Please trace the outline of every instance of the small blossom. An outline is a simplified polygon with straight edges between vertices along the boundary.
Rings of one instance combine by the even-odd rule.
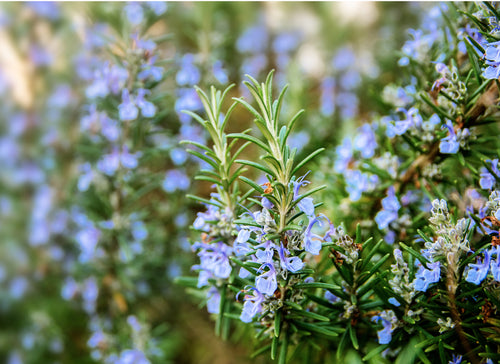
[[[288,249],[284,248],[282,243],[281,246],[278,250],[280,259],[280,264],[282,269],[284,269],[293,273],[298,271],[302,269],[304,267],[304,263],[302,261],[299,257],[289,257],[285,256],[289,253]]]
[[[257,290],[260,292],[269,296],[272,296],[278,287],[277,282],[276,271],[273,265],[269,263],[265,263],[267,264],[263,264],[259,271],[263,271],[267,266],[268,270],[256,277],[255,281]]]
[[[432,263],[428,263],[427,266],[430,269],[425,269],[421,264],[419,269],[416,275],[415,274],[415,279],[413,283],[415,290],[425,292],[428,288],[431,283],[435,283],[439,281],[440,277],[440,262],[436,262]]]
[[[252,321],[253,317],[262,311],[262,303],[265,299],[264,295],[256,289],[251,288],[253,295],[245,295],[245,300],[242,312],[240,316],[241,321],[248,323]]]
[[[457,136],[450,121],[448,120],[445,125],[448,129],[449,131],[449,135],[441,140],[439,147],[440,148],[440,152],[446,154],[455,154],[458,152],[460,145],[459,140],[458,142]]]
[[[483,260],[479,257],[477,257],[477,264],[469,264],[467,268],[467,272],[465,280],[471,283],[478,285],[485,279],[488,273],[490,262],[490,256],[488,251],[485,251]]]
[[[221,297],[219,291],[214,287],[212,287],[208,290],[207,295],[207,309],[209,313],[218,314],[220,313],[220,303]]]

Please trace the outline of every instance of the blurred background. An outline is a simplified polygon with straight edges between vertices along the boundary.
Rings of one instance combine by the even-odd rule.
[[[248,96],[241,84],[246,73],[260,80],[273,68],[278,87],[289,84],[283,116],[285,120],[302,108],[306,110],[290,139],[303,155],[322,145],[333,152],[342,139],[377,113],[383,113],[400,90],[384,86],[406,76],[403,45],[408,38],[408,29],[418,25],[421,13],[436,4],[379,2],[286,2],[64,3],[30,2],[0,4],[0,317],[0,362],[13,363],[265,363],[267,357],[249,358],[253,332],[250,327],[235,327],[227,343],[214,336],[214,320],[200,303],[205,298],[172,282],[178,276],[196,275],[190,270],[197,258],[190,248],[190,226],[201,206],[185,198],[187,192],[209,196],[210,184],[192,180],[201,163],[186,153],[179,140],[188,139],[203,142],[207,138],[192,118],[180,110],[202,111],[192,85],[223,87],[235,83],[230,96]],[[143,117],[131,122],[117,111],[125,103],[123,89],[144,91],[147,101],[135,99]],[[251,116],[237,108],[229,130],[244,130],[252,124]]]

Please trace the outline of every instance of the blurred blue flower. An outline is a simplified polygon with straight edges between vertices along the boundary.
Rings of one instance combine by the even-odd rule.
[[[324,298],[328,300],[331,303],[335,303],[341,300],[340,299],[340,298],[335,295],[329,291],[325,291]]]
[[[342,71],[354,66],[356,61],[356,55],[350,47],[343,47],[337,51],[332,61],[332,65],[336,71]]]
[[[130,97],[128,89],[123,89],[122,94],[122,102],[118,107],[120,120],[124,121],[128,121],[135,120],[138,116],[139,111],[136,105],[132,102],[132,98]]]
[[[265,26],[261,25],[256,25],[246,29],[244,33],[239,37],[236,44],[237,50],[241,53],[258,53],[265,52],[268,41],[268,34]]]
[[[60,12],[59,3],[52,1],[30,1],[26,3],[28,7],[34,11],[38,15],[42,17],[46,18],[50,20],[57,20],[60,16]]]
[[[168,7],[168,5],[166,2],[162,1],[146,1],[146,3],[155,14],[155,15],[159,16],[163,14],[167,11]]]
[[[452,124],[451,121],[447,120],[445,126],[448,130],[449,131],[449,135],[441,140],[439,147],[440,148],[440,152],[446,154],[455,154],[459,151],[460,144],[457,139],[457,136],[455,132]]]
[[[226,70],[223,67],[222,61],[218,60],[214,62],[212,69],[212,73],[219,83],[223,84],[227,84],[229,79],[228,80],[228,75]]]
[[[323,116],[332,116],[335,111],[335,89],[336,83],[334,77],[325,77],[322,81],[320,88],[321,92],[320,103],[320,111]]]
[[[218,314],[219,314],[220,310],[220,301],[221,297],[219,292],[216,287],[211,287],[207,292],[207,309],[209,313]]]
[[[177,169],[173,169],[168,171],[167,172],[164,180],[162,186],[165,191],[169,193],[173,193],[177,190],[186,190],[190,184],[190,180],[185,173]]]
[[[182,58],[180,62],[180,68],[176,75],[176,81],[178,85],[183,86],[193,86],[199,83],[201,76],[201,74],[197,67],[194,64],[194,55],[187,52]]]
[[[128,21],[133,25],[138,25],[142,22],[144,18],[144,14],[143,9],[140,3],[136,2],[131,2],[126,4],[124,8]]]
[[[378,145],[377,146],[376,138],[375,134],[373,130],[373,125],[368,123],[364,123],[360,128],[358,128],[356,137],[354,139],[353,145],[354,149],[360,151],[363,158],[372,158]]]

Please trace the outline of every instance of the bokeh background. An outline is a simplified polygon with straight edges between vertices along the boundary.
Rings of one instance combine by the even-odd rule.
[[[209,196],[209,184],[192,180],[201,163],[187,153],[179,142],[184,139],[204,141],[206,137],[190,116],[180,113],[184,109],[200,112],[201,108],[192,86],[223,88],[234,82],[231,96],[247,96],[241,83],[247,73],[260,80],[273,68],[278,86],[289,84],[284,113],[285,118],[300,109],[306,110],[290,139],[303,155],[322,145],[329,150],[325,158],[333,161],[335,147],[374,113],[383,113],[400,90],[385,86],[405,75],[404,44],[409,38],[408,30],[420,23],[421,13],[437,5],[432,3],[354,2],[283,2],[61,3],[31,2],[0,4],[0,294],[0,362],[19,363],[263,363],[267,358],[249,358],[253,332],[248,328],[236,328],[225,343],[214,335],[214,321],[202,306],[199,293],[174,283],[175,277],[195,275],[190,269],[197,257],[190,249],[190,226],[200,206],[184,197],[187,192]],[[138,79],[149,92],[147,99],[154,105],[155,115],[125,125],[114,118],[126,78],[122,79],[122,69],[136,72]],[[121,138],[136,152],[128,162],[140,164],[118,177],[105,171],[102,161],[110,161],[112,143]],[[253,122],[246,112],[236,111],[234,130],[243,130]],[[140,70],[151,72],[141,79]]]

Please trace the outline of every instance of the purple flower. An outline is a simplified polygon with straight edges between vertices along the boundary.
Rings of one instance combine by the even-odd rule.
[[[428,263],[427,266],[430,269],[425,269],[421,263],[419,269],[415,276],[415,279],[413,283],[415,290],[425,292],[428,288],[431,283],[435,283],[439,281],[440,277],[440,262],[436,262],[432,263]]]
[[[274,267],[271,263],[264,263],[258,271],[264,271],[263,273],[256,277],[255,281],[257,290],[263,294],[270,296],[272,296],[278,287],[277,280],[276,271]],[[267,267],[269,270],[265,271],[263,270]]]
[[[441,140],[439,147],[440,148],[440,152],[444,154],[455,154],[459,151],[460,144],[457,139],[457,137],[452,125],[451,121],[447,120],[445,127],[449,129],[449,135]]]

